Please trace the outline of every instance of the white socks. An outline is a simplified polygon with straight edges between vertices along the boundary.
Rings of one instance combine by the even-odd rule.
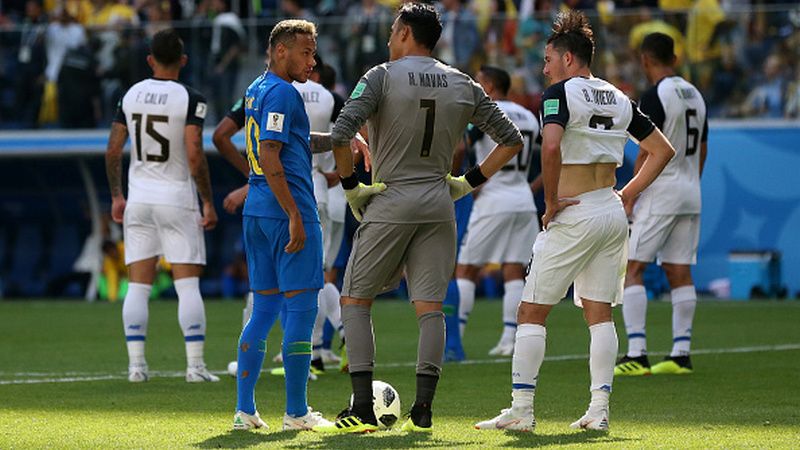
[[[694,285],[680,287],[672,290],[671,295],[673,310],[672,316],[673,336],[673,346],[670,355],[672,357],[689,355],[690,350],[692,327],[697,297]]]
[[[325,314],[322,305],[323,304],[321,290],[318,297],[319,307],[312,332],[312,360],[317,359],[321,357],[320,352],[323,341],[323,331],[325,320]]]
[[[343,330],[341,318],[340,293],[335,284],[331,283],[326,283],[321,291],[322,298],[324,298],[326,305],[326,312],[325,316],[334,328],[339,331],[340,335],[343,337]]]
[[[521,299],[524,286],[524,281],[520,279],[504,282],[503,310],[503,323],[504,327],[501,342],[513,342],[515,336],[517,325],[517,311]]]
[[[543,325],[531,324],[521,324],[517,327],[515,344],[512,362],[512,409],[518,414],[526,414],[532,411],[534,395],[540,367],[544,359],[546,340],[546,329]]]
[[[644,285],[632,285],[624,289],[622,310],[628,339],[628,347],[627,356],[632,358],[641,356],[647,353],[645,325],[646,321],[647,301],[647,295]]]
[[[615,361],[618,349],[618,339],[613,322],[603,322],[589,327],[590,335],[590,373],[592,398],[589,409],[595,411],[608,408],[608,399],[612,389],[613,376]]]
[[[512,363],[512,408],[516,414],[526,414],[532,411],[535,388],[538,381],[538,374],[545,355],[546,331],[545,326],[530,324],[520,324],[517,328],[515,345]],[[618,345],[616,331],[612,322],[603,322],[589,327],[591,339],[590,344],[590,368],[591,384],[590,389],[592,398],[589,409],[593,411],[607,410],[612,387],[614,366]]]
[[[644,286],[640,285],[628,286],[624,291],[623,312],[628,338],[628,348],[627,357],[637,357],[647,353],[646,347],[645,326],[647,303],[647,298]],[[672,319],[673,329],[673,345],[670,356],[685,356],[690,354],[691,334],[697,296],[693,285],[676,288],[671,291],[671,299],[673,307]]]
[[[134,366],[146,365],[145,354],[145,341],[147,332],[148,320],[148,300],[152,288],[151,285],[131,282],[128,287],[122,310],[123,321],[129,358],[129,365]]]
[[[206,319],[202,297],[200,293],[198,276],[179,279],[174,281],[174,286],[178,296],[178,318],[185,340],[186,345],[187,365],[191,367],[204,365],[203,356],[203,350],[206,331]]]
[[[463,338],[464,332],[469,315],[474,308],[475,298],[475,291],[476,287],[475,283],[467,279],[459,278],[456,280],[459,292],[459,330],[462,338]]]
[[[242,321],[242,328],[244,328],[249,320],[252,314],[253,309],[254,295],[252,291],[249,291],[246,297],[246,305],[243,310]]]
[[[340,293],[333,283],[326,283],[323,288],[319,291],[318,298],[318,303],[319,307],[312,334],[313,359],[320,357],[319,351],[323,342],[323,330],[326,319],[330,321],[333,327],[343,336],[343,329],[341,321]]]

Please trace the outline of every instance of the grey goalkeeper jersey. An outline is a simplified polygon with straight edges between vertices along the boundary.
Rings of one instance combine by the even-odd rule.
[[[388,189],[372,198],[364,216],[364,222],[413,223],[438,222],[454,220],[454,206],[444,179],[451,169],[455,146],[462,137],[468,123],[473,123],[500,144],[513,145],[522,143],[522,136],[517,128],[504,113],[469,76],[430,57],[409,56],[376,66],[366,73],[356,86],[334,125],[332,137],[335,144],[346,145],[362,126],[367,122],[373,169],[373,182],[384,182]]]

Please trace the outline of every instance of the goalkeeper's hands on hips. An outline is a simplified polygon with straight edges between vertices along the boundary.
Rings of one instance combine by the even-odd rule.
[[[387,186],[383,183],[375,183],[368,185],[359,182],[353,187],[344,191],[346,199],[356,220],[361,221],[367,204],[372,196],[385,190]]]

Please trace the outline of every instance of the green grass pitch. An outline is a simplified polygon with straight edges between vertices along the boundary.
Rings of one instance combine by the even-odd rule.
[[[256,391],[260,413],[270,426],[269,431],[230,432],[235,403],[235,381],[226,375],[218,384],[186,384],[182,376],[185,364],[183,344],[177,320],[177,302],[151,302],[147,350],[151,381],[143,384],[129,384],[126,379],[127,360],[121,322],[121,304],[38,302],[0,302],[0,449],[29,448],[286,448],[290,449],[467,448],[580,447],[607,448],[800,448],[800,302],[702,302],[698,305],[693,342],[695,374],[680,377],[660,376],[615,379],[609,434],[569,430],[568,424],[582,415],[588,402],[588,333],[578,310],[565,301],[553,310],[548,326],[547,359],[542,367],[536,400],[537,432],[521,434],[473,430],[472,423],[493,416],[510,403],[510,358],[498,361],[486,355],[500,335],[500,301],[477,301],[465,340],[469,364],[446,364],[434,407],[434,433],[407,434],[391,430],[364,436],[333,436],[280,431],[284,403],[283,380],[263,373]],[[413,399],[417,330],[412,308],[406,302],[386,300],[375,304],[374,319],[378,345],[376,376],[398,389],[405,411]],[[233,356],[240,327],[242,302],[209,301],[206,361],[212,370],[223,371]],[[351,388],[345,374],[329,373],[309,385],[309,401],[313,407],[331,417],[345,406]],[[648,337],[651,353],[662,355],[671,347],[670,304],[650,303]],[[623,351],[626,345],[620,309],[614,311]],[[268,357],[277,352],[278,333],[270,335]]]

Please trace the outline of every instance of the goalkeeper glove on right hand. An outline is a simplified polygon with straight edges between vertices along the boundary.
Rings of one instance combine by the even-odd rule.
[[[372,196],[383,191],[388,187],[383,183],[375,183],[368,185],[358,182],[354,175],[342,180],[342,185],[345,190],[345,196],[353,214],[357,221],[361,222],[367,205]]]

